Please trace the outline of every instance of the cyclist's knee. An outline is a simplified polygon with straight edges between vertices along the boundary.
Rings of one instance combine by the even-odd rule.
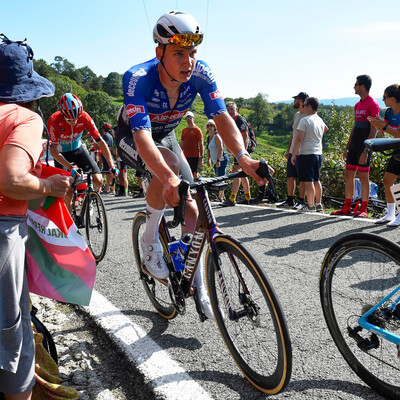
[[[102,175],[100,174],[94,174],[93,177],[93,181],[94,187],[96,191],[100,189],[102,185],[103,181],[102,179]]]
[[[186,230],[184,231],[192,232],[195,228],[196,223],[198,218],[198,209],[196,204],[195,201],[191,201],[193,202],[187,202],[186,205],[185,216],[186,226]]]
[[[164,159],[167,164],[175,174],[178,174],[180,169],[180,161],[178,157],[171,151],[169,149],[163,148],[159,148],[160,151]]]

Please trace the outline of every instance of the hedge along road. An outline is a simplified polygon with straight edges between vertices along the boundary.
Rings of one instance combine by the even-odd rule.
[[[374,225],[371,221],[329,216],[325,214],[311,214],[281,210],[271,207],[240,206],[224,208],[214,203],[213,209],[218,223],[222,230],[238,239],[253,253],[268,275],[276,291],[287,319],[293,347],[293,369],[292,378],[285,392],[272,397],[276,399],[366,399],[377,399],[381,398],[354,375],[340,355],[331,338],[324,321],[319,299],[319,274],[323,257],[330,246],[340,237],[349,233],[360,232],[376,233],[396,241],[399,229]],[[171,321],[166,321],[155,312],[145,294],[134,263],[131,239],[132,220],[137,212],[144,210],[145,200],[104,196],[109,224],[109,243],[106,257],[98,266],[95,289],[118,309],[150,339],[157,345],[155,349],[161,348],[209,394],[210,399],[263,399],[268,397],[252,387],[244,378],[229,354],[213,320],[200,323],[191,298],[187,304],[187,313]],[[174,375],[163,363],[157,374],[172,376],[175,381],[186,375],[179,372]],[[166,215],[172,215],[169,209]]]

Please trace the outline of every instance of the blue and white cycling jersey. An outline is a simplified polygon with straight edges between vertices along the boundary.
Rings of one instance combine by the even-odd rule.
[[[399,129],[400,123],[400,113],[394,115],[393,111],[390,107],[386,109],[385,113],[384,120],[388,122],[389,125],[393,128]]]
[[[134,66],[123,75],[123,85],[125,114],[129,119],[132,132],[143,129],[150,130],[155,141],[160,140],[177,127],[199,93],[204,103],[204,108],[206,115],[210,119],[227,110],[225,104],[216,84],[213,73],[205,62],[197,60],[192,76],[189,81],[181,85],[179,97],[174,108],[171,109],[167,93],[160,81],[158,69],[159,61],[155,58],[144,63]]]

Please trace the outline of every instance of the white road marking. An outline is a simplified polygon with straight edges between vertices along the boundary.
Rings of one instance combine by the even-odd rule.
[[[168,400],[175,400],[181,398],[187,400],[212,400],[212,397],[199,384],[194,381],[178,362],[170,358],[166,351],[153,341],[141,327],[135,324],[127,317],[122,313],[103,296],[94,289],[89,307],[83,307],[105,331],[109,336],[127,356],[130,361],[132,361],[154,388],[154,392]]]

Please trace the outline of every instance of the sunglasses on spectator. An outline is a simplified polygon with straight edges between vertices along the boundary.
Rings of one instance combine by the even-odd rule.
[[[382,98],[383,100],[383,101],[387,99],[389,97],[385,95],[384,94]]]

